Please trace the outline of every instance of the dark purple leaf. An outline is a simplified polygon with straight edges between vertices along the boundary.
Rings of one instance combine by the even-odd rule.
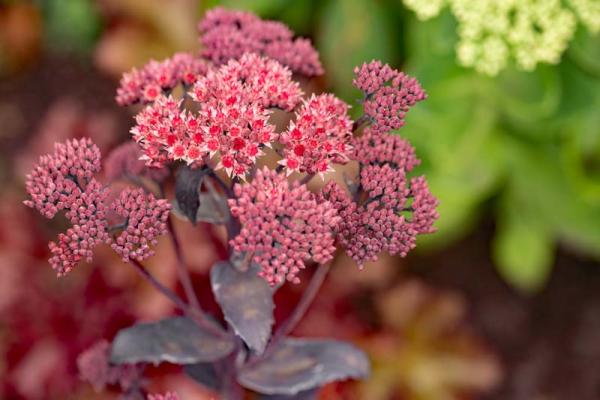
[[[168,362],[176,364],[191,364],[201,362],[209,362],[217,360],[226,356],[233,350],[234,344],[232,340],[219,337],[201,328],[191,319],[184,317],[173,317],[150,323],[140,323],[119,331],[113,342],[110,356],[111,362],[116,364],[129,363],[133,364],[143,362],[158,364],[162,362]]]
[[[204,386],[214,390],[218,392],[222,390],[222,383],[218,373],[216,369],[217,367],[217,363],[196,363],[198,364],[186,365],[184,368],[185,373],[193,379],[198,382]]]
[[[178,170],[176,175],[175,190],[175,196],[178,207],[184,216],[186,216],[194,225],[197,220],[197,212],[200,205],[200,200],[199,196],[200,186],[203,179],[207,172],[207,170],[203,168],[192,168],[186,165],[182,165]]]
[[[216,300],[220,304],[225,318],[235,331],[253,351],[259,354],[263,352],[271,334],[271,329],[274,321],[273,314],[274,304],[272,296],[272,290],[264,279],[260,278],[257,274],[257,267],[253,265],[244,272],[240,271],[228,262],[220,262],[211,267],[211,284]]]
[[[287,338],[281,342],[266,359],[242,368],[239,373],[238,380],[243,386],[262,394],[292,396],[334,381],[352,378],[356,379],[366,377],[369,372],[369,362],[365,354],[360,350],[348,343],[332,340],[300,339]]]

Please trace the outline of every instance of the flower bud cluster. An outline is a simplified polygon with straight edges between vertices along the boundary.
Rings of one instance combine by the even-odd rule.
[[[286,25],[275,21],[264,21],[252,13],[227,10],[223,8],[214,8],[208,12],[199,25],[201,36],[200,41],[203,48],[203,55],[216,64],[223,64],[233,59],[239,59],[246,53],[257,53],[278,61],[295,72],[308,76],[321,75],[323,71],[317,52],[312,46],[309,40],[300,38],[294,39],[293,34]]]
[[[269,284],[274,285],[284,281],[299,282],[297,275],[305,266],[305,262],[312,260],[318,263],[325,263],[332,259],[335,251],[334,239],[332,228],[341,222],[333,205],[327,201],[321,201],[303,185],[296,182],[290,185],[286,176],[265,168],[258,171],[253,181],[247,184],[235,184],[235,198],[229,201],[232,215],[238,219],[242,227],[240,233],[230,241],[234,251],[251,253],[255,262],[262,267],[260,274]]]
[[[101,163],[99,150],[89,139],[74,139],[56,144],[54,153],[41,157],[38,163],[27,177],[26,188],[31,199],[23,202],[28,206],[36,209],[47,218],[53,218],[61,210],[72,225],[64,233],[60,233],[57,241],[48,243],[51,255],[49,262],[60,277],[69,272],[83,260],[91,262],[94,248],[101,243],[112,244],[113,248],[125,259],[133,258],[140,260],[152,255],[150,245],[156,243],[156,237],[164,233],[170,206],[165,200],[157,200],[151,195],[139,190],[124,189],[112,203],[108,202],[109,190],[93,177],[99,171]],[[114,241],[110,236],[108,223],[109,211],[124,218],[123,231]]]
[[[133,68],[130,72],[124,74],[120,82],[120,86],[117,90],[116,100],[118,104],[124,106],[134,104],[140,102],[145,103],[149,103],[154,101],[166,92],[170,92],[173,88],[180,84],[189,86],[196,82],[197,78],[205,74],[209,68],[209,63],[188,53],[176,53],[173,57],[160,61],[153,60],[140,69]]]
[[[166,199],[157,199],[151,194],[146,194],[142,188],[135,189],[125,188],[111,206],[113,211],[124,219],[125,228],[114,240],[111,246],[126,262],[130,259],[141,261],[155,254],[151,247],[157,244],[157,238],[167,232],[166,224],[171,206]]]
[[[404,256],[416,245],[416,235],[434,232],[433,225],[438,216],[436,211],[437,201],[430,192],[423,177],[408,179],[407,175],[419,162],[415,155],[414,150],[408,143],[396,136],[375,133],[368,127],[365,134],[354,141],[355,158],[361,165],[359,180],[362,196],[355,200],[334,182],[330,182],[320,193],[321,198],[332,203],[337,210],[341,218],[336,230],[337,237],[349,256],[353,258],[361,268],[367,261],[375,261],[381,251]]]
[[[372,61],[354,69],[355,77],[353,84],[365,93],[365,98],[363,103],[365,115],[369,117],[372,131],[381,134],[398,129],[404,125],[404,118],[407,111],[418,102],[426,99],[426,94],[416,79],[394,69],[387,64],[383,65],[380,61]]]

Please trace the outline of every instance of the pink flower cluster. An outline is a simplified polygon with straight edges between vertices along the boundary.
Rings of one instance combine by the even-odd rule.
[[[105,202],[108,196],[108,191],[97,181],[92,179],[84,191],[79,193],[67,206],[65,215],[73,225],[64,233],[59,233],[58,243],[50,241],[49,246],[51,254],[49,262],[53,269],[61,276],[69,272],[83,260],[91,262],[94,248],[101,243],[110,243],[107,227],[106,215],[107,211]]]
[[[170,97],[160,97],[136,116],[137,125],[132,129],[133,138],[141,147],[144,154],[142,158],[151,166],[161,166],[170,160],[182,160],[190,164],[203,164],[206,159],[219,153],[220,159],[217,168],[223,168],[231,175],[243,177],[253,166],[263,147],[268,146],[277,138],[273,125],[268,122],[271,106],[291,111],[300,101],[302,94],[298,84],[291,79],[291,72],[276,61],[253,54],[246,54],[238,60],[233,60],[218,69],[209,71],[206,76],[199,78],[189,95],[201,105],[197,115],[179,110],[179,102]]]
[[[274,21],[263,21],[255,15],[249,12],[231,11],[221,8],[214,8],[206,13],[206,15],[199,25],[201,36],[200,41],[203,47],[203,55],[216,64],[223,64],[232,59],[238,59],[245,53],[251,52],[261,54],[278,61],[296,72],[309,76],[321,75],[323,71],[317,52],[312,46],[309,40],[300,38],[294,39],[293,34],[284,24]]]
[[[415,246],[417,235],[434,232],[433,225],[438,216],[436,211],[437,201],[430,192],[424,177],[419,177],[408,180],[406,174],[419,163],[411,146],[400,138],[390,135],[375,134],[368,129],[365,135],[354,142],[356,157],[361,164],[360,187],[364,193],[363,198],[356,202],[334,182],[330,182],[320,193],[321,199],[330,201],[338,211],[341,218],[336,230],[337,237],[348,253],[361,267],[368,261],[375,261],[381,251],[404,256]]]
[[[30,174],[26,178],[26,190],[32,199],[24,202],[29,207],[35,208],[43,215],[48,218],[53,218],[58,211],[68,209],[81,194],[88,182],[92,180],[94,174],[100,170],[100,150],[90,140],[85,138],[80,140],[70,140],[65,143],[57,143],[53,154],[42,156]]]
[[[73,225],[64,233],[60,234],[57,243],[49,242],[51,254],[50,263],[59,275],[64,275],[83,259],[90,260],[93,248],[97,245],[109,240],[105,218],[106,212],[105,200],[108,192],[92,177],[100,168],[100,150],[88,139],[78,139],[56,144],[54,153],[40,157],[39,161],[26,179],[26,189],[31,199],[23,203],[28,206],[36,209],[47,218],[52,218],[60,211],[66,211],[66,216]]]
[[[139,158],[145,161],[148,167],[161,168],[170,160],[184,160],[189,159],[193,156],[199,157],[201,153],[200,145],[203,143],[204,139],[201,133],[190,139],[188,135],[188,124],[194,125],[188,113],[180,110],[181,101],[177,101],[171,97],[160,96],[153,102],[136,115],[136,124],[131,130],[133,140],[141,147],[143,155]]]
[[[141,261],[155,254],[150,246],[157,244],[157,238],[167,232],[166,224],[171,207],[168,201],[164,199],[157,199],[151,194],[146,194],[142,188],[135,189],[125,188],[113,203],[112,208],[116,214],[124,218],[124,228],[120,235],[115,238],[112,247],[126,262],[130,259]]]
[[[352,142],[354,151],[352,158],[362,164],[368,165],[388,163],[393,167],[405,170],[410,171],[421,162],[417,157],[414,149],[409,142],[396,135],[387,135],[375,133],[372,131],[371,127],[367,127],[361,136],[354,138]]]
[[[258,171],[252,182],[244,185],[236,184],[234,188],[235,198],[229,201],[232,215],[238,219],[242,227],[240,233],[230,241],[235,251],[252,253],[255,262],[262,267],[260,274],[271,286],[286,280],[298,283],[297,273],[304,268],[306,261],[313,260],[318,263],[324,263],[332,259],[335,249],[332,228],[340,223],[336,210],[329,201],[321,201],[303,185],[295,182],[290,186],[285,176],[265,168]]]
[[[416,79],[394,69],[387,64],[383,65],[379,60],[355,68],[355,77],[353,84],[365,93],[364,105],[364,113],[370,118],[372,130],[376,133],[386,133],[392,130],[398,129],[404,125],[404,118],[409,109],[418,102],[426,99],[426,94]]]
[[[118,104],[124,106],[133,104],[139,102],[148,103],[154,101],[161,95],[171,90],[176,86],[180,84],[189,86],[196,82],[197,78],[205,74],[209,68],[209,63],[188,53],[176,53],[173,57],[160,61],[153,60],[140,69],[134,69],[123,75],[117,93],[116,100]]]
[[[109,385],[114,385],[118,384],[122,390],[126,391],[134,385],[141,375],[141,367],[126,364],[118,366],[112,366],[109,362],[110,344],[105,340],[101,340],[79,355],[77,359],[77,365],[81,379],[91,384],[96,392],[100,392]]]
[[[178,400],[180,399],[178,395],[176,393],[172,392],[168,392],[163,395],[161,394],[150,394],[147,396],[147,400]]]
[[[152,254],[149,245],[155,243],[156,237],[164,232],[170,206],[165,200],[157,200],[150,194],[146,194],[142,191],[123,190],[118,198],[109,204],[108,201],[109,191],[92,176],[99,171],[101,163],[99,150],[88,138],[78,140],[72,139],[63,144],[56,144],[54,154],[42,156],[32,172],[27,176],[26,189],[31,198],[23,203],[29,207],[38,209],[45,217],[52,218],[60,211],[64,211],[72,226],[58,236],[58,241],[49,243],[51,255],[49,262],[60,277],[69,272],[83,260],[91,261],[94,248],[101,243],[112,244],[116,251],[125,258],[131,257],[140,260]],[[124,230],[114,243],[109,233],[109,211],[125,218]]]
[[[345,164],[349,160],[348,156],[351,150],[350,143],[352,139],[352,122],[348,115],[348,105],[331,94],[320,94],[305,101],[302,107],[296,114],[296,120],[291,122],[287,130],[280,135],[280,141],[284,146],[284,154],[283,159],[280,163],[286,167],[289,172],[295,171],[306,172],[310,174],[323,173],[332,170],[331,163]]]

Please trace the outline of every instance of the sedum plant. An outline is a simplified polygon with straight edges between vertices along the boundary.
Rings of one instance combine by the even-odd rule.
[[[165,362],[180,365],[188,376],[227,399],[241,399],[247,389],[266,399],[314,398],[320,386],[333,381],[367,377],[370,365],[364,353],[350,344],[332,340],[293,338],[289,336],[308,308],[326,276],[339,246],[361,267],[382,252],[404,256],[415,247],[417,235],[434,232],[437,202],[423,177],[409,175],[419,162],[409,142],[388,133],[403,126],[406,113],[427,95],[415,79],[376,60],[356,68],[353,83],[363,94],[363,116],[353,121],[348,114],[349,105],[331,94],[305,95],[292,73],[313,76],[324,73],[318,55],[308,40],[298,38],[282,23],[261,20],[253,14],[217,8],[208,12],[200,24],[202,54],[181,53],[124,74],[115,98],[120,105],[142,104],[131,130],[132,140],[113,150],[104,163],[105,180],[98,177],[102,167],[100,151],[88,138],[56,144],[54,153],[42,156],[25,183],[30,199],[24,202],[49,219],[62,212],[71,225],[50,247],[50,263],[59,276],[66,275],[81,262],[92,259],[95,246],[105,243],[180,310],[181,314],[157,321],[140,323],[121,330],[110,343],[102,340],[79,357],[80,375],[100,391],[108,385],[120,386],[126,399],[177,400],[177,393],[147,394],[144,387],[144,366]],[[182,254],[180,242],[171,219],[175,213],[195,224],[200,221],[223,227],[226,232],[229,258],[216,263],[210,270],[211,288],[224,316],[223,322],[206,312],[197,297]],[[184,298],[159,282],[144,266],[160,236],[168,236],[174,247]],[[301,270],[315,266],[312,277],[293,313],[273,331],[274,292],[286,282],[299,283]],[[306,186],[317,175],[322,178],[337,165],[356,163],[359,171],[340,185],[332,180],[316,193]],[[292,120],[282,129],[277,129],[271,118],[275,110],[290,114]],[[174,180],[174,201],[166,199],[170,181]],[[275,157],[279,160],[270,169],[261,159]],[[112,184],[125,179],[130,185]]]
[[[449,6],[458,23],[458,34],[460,39],[456,47],[458,62],[464,66],[473,68],[479,72],[493,77],[506,68],[512,57],[519,68],[528,71],[533,70],[540,63],[557,64],[576,32],[577,20],[594,34],[600,32],[600,4],[595,0],[470,0],[403,0],[404,4],[415,12],[419,19],[425,20],[437,16],[445,6]]]

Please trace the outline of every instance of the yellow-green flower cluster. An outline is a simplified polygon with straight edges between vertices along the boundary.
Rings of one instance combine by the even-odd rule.
[[[600,32],[600,0],[570,0],[570,3],[581,21],[592,33],[596,33]]]
[[[406,6],[415,11],[419,20],[435,17],[447,4],[458,22],[459,43],[457,45],[457,57],[460,64],[474,68],[479,72],[494,76],[504,69],[512,58],[521,69],[533,70],[538,63],[558,63],[562,54],[566,49],[576,30],[576,14],[590,31],[597,33],[600,29],[600,0],[569,0],[574,12],[562,4],[561,0],[403,0]]]

